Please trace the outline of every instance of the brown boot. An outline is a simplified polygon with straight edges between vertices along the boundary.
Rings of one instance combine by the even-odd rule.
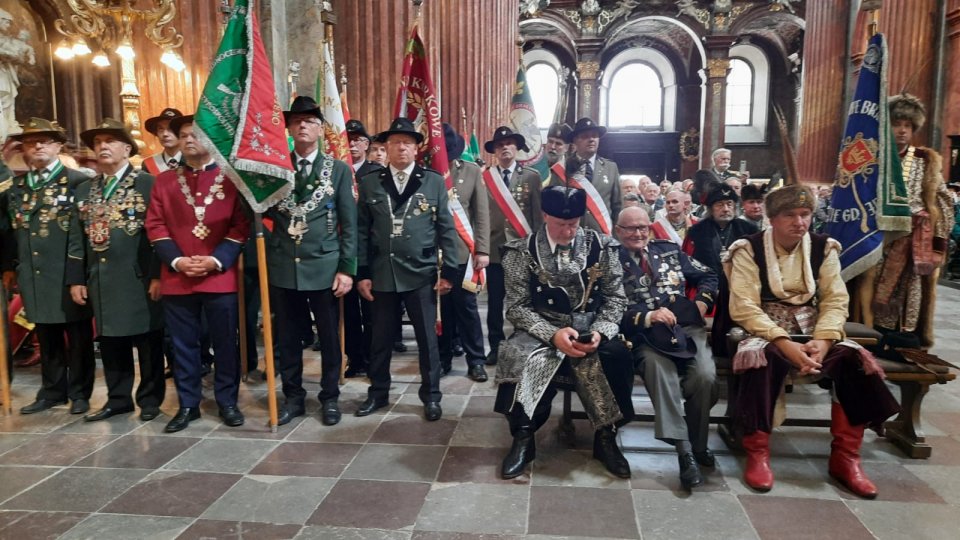
[[[864,426],[851,426],[840,404],[835,401],[832,405],[832,417],[830,430],[833,437],[829,462],[829,474],[858,496],[865,498],[872,499],[877,496],[877,488],[866,475],[861,467],[859,452],[864,432]]]

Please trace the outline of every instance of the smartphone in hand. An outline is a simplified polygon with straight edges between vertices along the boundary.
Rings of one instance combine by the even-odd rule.
[[[582,344],[587,344],[591,343],[593,339],[592,336],[592,331],[591,333],[587,333],[579,335],[579,337],[575,339],[578,342]]]

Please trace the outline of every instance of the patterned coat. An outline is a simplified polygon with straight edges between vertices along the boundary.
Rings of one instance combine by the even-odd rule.
[[[150,299],[148,293],[150,280],[160,278],[160,264],[147,239],[144,222],[155,177],[128,167],[119,181],[118,188],[105,204],[103,197],[104,176],[100,175],[81,184],[76,191],[77,206],[69,234],[67,285],[87,285],[88,302],[93,308],[98,334],[113,337],[140,335],[162,327],[162,312],[160,304]]]

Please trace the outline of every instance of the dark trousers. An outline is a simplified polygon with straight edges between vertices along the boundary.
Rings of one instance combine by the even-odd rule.
[[[867,375],[863,370],[857,350],[844,346],[833,346],[824,358],[821,371],[824,377],[819,384],[829,389],[832,384],[837,398],[849,420],[850,424],[855,426],[867,424],[878,425],[900,410],[899,405],[886,386],[879,374]],[[768,365],[760,368],[747,370],[740,374],[736,395],[736,425],[747,435],[759,430],[770,433],[772,429],[774,409],[785,378],[792,368],[791,364],[775,345],[768,344],[764,350]]]
[[[504,324],[504,307],[505,291],[504,272],[501,264],[490,264],[486,269],[488,300],[487,323],[488,341],[492,352],[496,354],[500,343],[505,337],[503,328]]]
[[[89,399],[92,392],[96,368],[93,347],[93,331],[91,319],[72,322],[51,324],[36,323],[36,332],[41,354],[41,367],[42,385],[36,398],[56,401]]]
[[[132,394],[135,375],[133,353],[133,348],[137,348],[137,357],[140,369],[140,381],[136,393],[136,404],[142,408],[159,407],[163,402],[165,391],[164,367],[162,350],[163,346],[163,330],[156,330],[147,333],[131,336],[114,337],[100,336],[99,340],[105,380],[108,390],[108,401],[106,406],[117,409],[130,407],[134,405]]]
[[[436,332],[435,331],[436,315],[435,292],[430,284],[407,292],[391,292],[373,291],[374,300],[372,304],[373,319],[372,326],[376,331],[372,337],[370,361],[368,372],[371,383],[368,393],[369,397],[379,400],[387,399],[391,382],[390,365],[394,336],[392,330],[398,322],[399,306],[403,305],[413,325],[418,348],[419,366],[422,382],[418,393],[422,402],[439,402],[442,395],[439,388],[441,373]]]
[[[631,353],[619,339],[603,343],[598,349],[600,364],[623,418],[617,422],[617,426],[622,426],[632,420],[635,413],[632,400],[634,376],[634,367]],[[505,415],[510,424],[511,434],[515,436],[517,429],[524,428],[536,431],[548,420],[551,410],[551,404],[559,389],[557,383],[551,382],[532,413],[525,411],[520,403],[514,401],[516,390],[516,383],[500,383],[494,405],[494,411]],[[569,364],[569,360],[565,359],[556,373],[568,378],[574,373]]]
[[[257,336],[259,332],[257,321],[261,305],[258,268],[253,267],[244,269],[243,277],[244,281],[244,295],[245,305],[244,322],[246,330],[246,345],[247,367],[248,372],[255,370],[258,366]]]
[[[450,292],[441,298],[441,312],[443,324],[443,332],[438,338],[441,363],[448,366],[451,362],[453,355],[452,351],[454,338],[458,336],[465,353],[466,362],[468,366],[480,365],[484,364],[485,356],[481,323],[477,306],[476,294],[462,288],[462,281],[466,271],[466,265],[460,265],[457,277],[452,282],[453,286]]]
[[[201,315],[205,313],[210,337],[213,346],[215,371],[214,378],[215,399],[221,408],[236,405],[240,378],[238,342],[238,306],[236,293],[196,293],[187,295],[167,295],[162,298],[167,329],[173,340],[175,364],[174,376],[181,408],[197,408],[202,398],[201,387],[202,370],[201,361]]]
[[[345,351],[348,357],[351,368],[355,370],[366,370],[369,362],[369,354],[371,334],[371,308],[370,303],[360,297],[356,289],[351,289],[350,293],[344,296]]]
[[[316,291],[303,291],[275,287],[271,287],[276,304],[277,328],[279,332],[279,369],[282,381],[282,388],[287,401],[302,406],[307,392],[303,389],[303,349],[301,343],[301,335],[296,329],[303,327],[303,314],[306,310],[306,320],[309,321],[311,311],[318,328],[318,338],[321,345],[321,390],[318,397],[321,402],[339,397],[339,378],[342,358],[339,343],[338,327],[339,323],[339,309],[338,300],[333,294],[331,289]]]

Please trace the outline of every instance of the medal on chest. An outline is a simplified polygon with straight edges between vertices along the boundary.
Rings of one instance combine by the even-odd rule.
[[[325,157],[318,174],[316,186],[307,183],[306,188],[312,191],[310,196],[305,200],[299,203],[296,202],[295,190],[280,202],[278,206],[279,210],[290,217],[290,222],[287,228],[287,233],[296,244],[301,244],[305,235],[310,229],[307,223],[307,215],[321,206],[321,202],[324,197],[332,196],[335,192],[331,181],[332,176],[333,160]],[[328,232],[333,232],[333,213],[334,204],[329,200],[325,206],[328,210],[327,219],[327,226]]]
[[[222,171],[218,173],[210,187],[207,194],[203,199],[203,206],[196,205],[196,200],[187,183],[182,169],[178,169],[178,181],[187,203],[194,211],[194,215],[197,221],[191,232],[197,238],[203,240],[210,234],[211,230],[204,222],[207,208],[217,200],[225,200],[225,195],[223,189],[224,174]],[[201,192],[197,192],[196,196],[200,196]]]
[[[98,252],[105,251],[110,247],[111,230],[120,230],[131,236],[138,234],[142,228],[145,219],[146,205],[143,195],[132,187],[136,177],[128,175],[109,198],[104,197],[102,180],[94,182],[91,187],[88,201],[80,203],[79,209],[82,221],[86,223],[86,232],[91,248]]]

